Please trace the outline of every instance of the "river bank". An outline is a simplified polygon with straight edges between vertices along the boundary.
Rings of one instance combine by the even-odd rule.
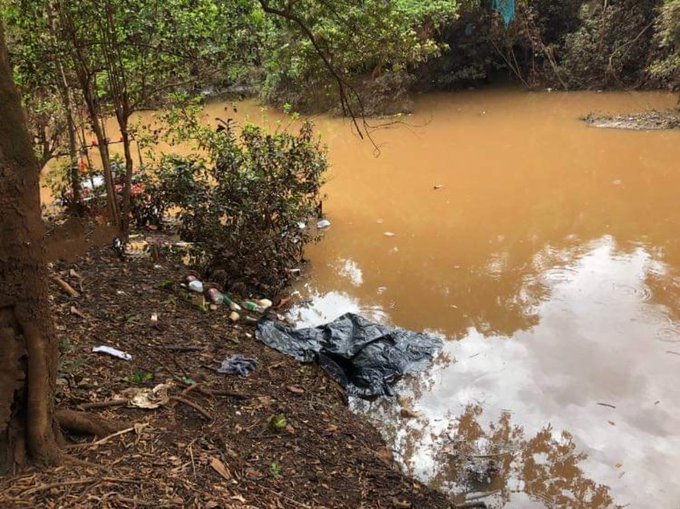
[[[75,459],[87,461],[93,466],[72,466],[42,470],[30,469],[2,479],[0,502],[1,507],[251,507],[255,508],[344,507],[417,507],[438,508],[453,507],[448,498],[401,474],[376,430],[348,409],[343,391],[317,367],[299,364],[255,341],[253,324],[229,322],[227,308],[207,313],[178,296],[176,283],[184,278],[186,267],[168,262],[155,263],[148,259],[119,260],[110,247],[94,248],[76,261],[54,263],[53,271],[80,293],[78,297],[68,296],[59,285],[52,284],[53,308],[62,347],[58,395],[58,408],[86,408],[114,421],[126,423],[127,432],[99,440],[88,437],[69,437],[69,451]],[[146,410],[113,403],[128,389],[150,388],[162,383],[172,383],[171,394],[178,398],[156,409]],[[237,354],[256,360],[257,368],[245,378],[215,373],[222,360]],[[93,346],[113,346],[132,355],[131,362],[91,352]],[[278,431],[269,423],[274,416],[284,415],[286,423]],[[150,322],[151,314],[157,314],[158,322]]]

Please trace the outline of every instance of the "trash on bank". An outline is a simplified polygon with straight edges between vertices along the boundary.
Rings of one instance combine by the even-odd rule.
[[[323,220],[318,221],[317,226],[318,229],[325,229],[330,227],[331,226],[331,222],[330,221],[326,219],[321,219]]]
[[[208,294],[211,300],[216,304],[227,304],[232,311],[240,311],[241,307],[237,303],[233,301],[226,295],[222,293],[216,288],[211,288],[208,290]]]
[[[165,383],[156,385],[154,388],[141,388],[135,387],[126,389],[122,392],[122,396],[129,400],[129,405],[135,407],[145,409],[156,409],[167,404],[170,400],[169,391],[173,384]]]
[[[92,352],[97,353],[103,353],[123,360],[130,361],[132,360],[132,356],[127,353],[112,347],[101,345],[103,346],[99,346],[93,347]]]
[[[235,355],[227,359],[225,359],[217,370],[219,373],[232,375],[247,376],[257,367],[257,361],[254,359],[244,357],[240,355]]]
[[[204,289],[203,283],[201,281],[197,280],[191,280],[188,285],[189,289],[198,293],[203,293]]]
[[[419,371],[425,368],[443,343],[441,339],[427,334],[423,334],[373,323],[358,315],[347,313],[334,321],[315,328],[296,329],[274,321],[266,321],[259,324],[256,337],[265,344],[302,362],[316,361],[329,375],[344,387],[349,394],[362,397],[393,396],[392,387],[402,375]]]

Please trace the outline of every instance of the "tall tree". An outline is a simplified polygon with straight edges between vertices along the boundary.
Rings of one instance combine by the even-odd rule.
[[[58,434],[54,411],[54,394],[56,383],[58,347],[48,299],[47,273],[40,204],[38,163],[33,150],[19,96],[12,79],[12,74],[4,39],[4,29],[0,23],[0,143],[0,363],[0,468],[6,470],[16,461],[20,461],[26,450],[39,462],[55,462],[60,455],[57,439]]]
[[[48,275],[44,239],[44,228],[41,216],[38,162],[34,153],[19,95],[12,78],[2,23],[0,23],[0,148],[0,474],[9,470],[16,463],[22,464],[27,454],[37,463],[58,463],[64,458],[60,446],[62,428],[101,435],[116,430],[116,425],[82,413],[66,410],[55,411],[54,400],[59,350],[48,297]]]

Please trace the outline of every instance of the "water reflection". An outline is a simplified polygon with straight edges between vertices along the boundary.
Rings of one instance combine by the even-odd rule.
[[[517,299],[531,315],[534,325],[511,336],[489,334],[470,326],[461,340],[446,342],[444,354],[423,376],[401,382],[399,406],[387,401],[370,403],[354,401],[355,408],[378,421],[399,459],[412,474],[456,494],[481,497],[492,507],[580,507],[594,509],[630,504],[634,507],[669,507],[680,500],[680,487],[669,481],[669,472],[680,466],[680,439],[676,432],[680,419],[680,391],[676,376],[680,361],[668,352],[679,338],[675,320],[680,286],[674,268],[654,258],[640,245],[621,250],[612,237],[607,237],[563,251],[547,247],[538,252],[530,265],[534,274],[524,278]]]

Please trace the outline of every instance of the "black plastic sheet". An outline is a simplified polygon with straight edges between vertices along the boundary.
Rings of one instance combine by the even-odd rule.
[[[393,396],[392,387],[402,375],[423,370],[431,361],[435,353],[442,345],[442,340],[431,335],[418,333],[373,323],[356,314],[348,313],[329,323],[315,328],[297,329],[272,321],[261,322],[258,327],[257,338],[268,346],[293,357],[302,362],[317,362],[334,379],[344,387],[348,394],[364,397]]]

